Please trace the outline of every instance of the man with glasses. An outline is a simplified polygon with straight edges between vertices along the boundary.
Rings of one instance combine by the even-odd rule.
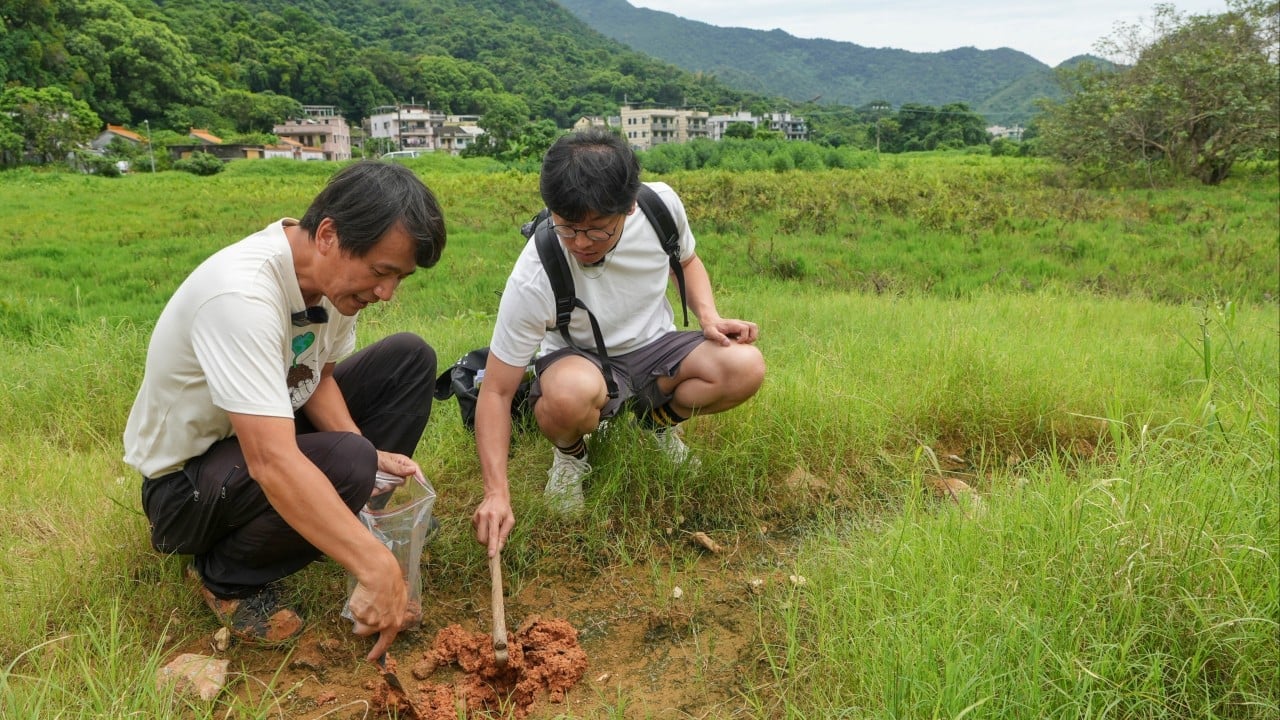
[[[596,127],[560,137],[545,154],[539,186],[578,297],[597,319],[618,393],[611,398],[587,312],[574,311],[568,329],[573,342],[568,344],[556,329],[555,297],[536,247],[536,233],[517,260],[503,292],[477,405],[476,438],[484,483],[484,498],[472,517],[478,540],[496,554],[514,525],[506,472],[511,432],[509,407],[528,362],[536,356],[536,378],[529,393],[538,427],[555,448],[543,495],[553,509],[571,514],[584,506],[582,482],[591,469],[584,438],[627,406],[663,453],[679,464],[696,462],[678,435],[677,425],[693,415],[721,412],[752,398],[764,379],[765,363],[755,343],[759,331],[754,323],[719,316],[707,272],[697,254],[683,204],[675,192],[662,182],[649,184],[669,210],[677,226],[688,307],[699,321],[700,331],[677,331],[667,291],[671,266],[654,229],[636,207],[641,167],[623,137]]]
[[[347,569],[358,581],[349,603],[358,635],[380,634],[369,658],[381,657],[408,617],[408,591],[395,556],[363,526],[356,514],[369,500],[379,471],[406,478],[421,471],[411,458],[428,420],[436,369],[436,352],[418,336],[400,332],[355,352],[357,313],[375,302],[390,301],[403,279],[438,262],[447,237],[442,212],[430,190],[407,168],[393,163],[365,161],[351,164],[333,176],[299,220],[284,218],[207,258],[174,292],[153,329],[142,383],[124,431],[125,461],[143,476],[142,505],[151,525],[151,544],[161,552],[194,556],[187,573],[219,620],[241,638],[269,642],[285,641],[303,630],[301,617],[280,602],[277,582],[325,554]]]

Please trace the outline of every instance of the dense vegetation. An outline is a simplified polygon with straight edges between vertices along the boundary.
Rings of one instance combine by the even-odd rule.
[[[468,150],[528,168],[562,129],[584,115],[610,115],[622,103],[695,106],[715,111],[747,108],[757,114],[787,108],[808,120],[811,140],[826,148],[859,148],[894,153],[987,146],[993,155],[1052,153],[1097,181],[1158,183],[1168,176],[1191,176],[1210,184],[1221,182],[1240,158],[1275,158],[1280,121],[1276,0],[1231,0],[1229,13],[1185,18],[1166,6],[1159,8],[1150,37],[1131,30],[1110,40],[1112,54],[1126,65],[1073,61],[1057,73],[1071,92],[1014,140],[991,141],[984,129],[993,119],[964,101],[932,106],[915,100],[894,106],[899,90],[862,83],[862,90],[883,94],[858,106],[784,101],[729,88],[710,73],[689,73],[623,48],[586,26],[551,0],[463,2],[459,0],[399,0],[371,5],[350,0],[232,0],[150,2],[143,0],[40,0],[12,5],[0,17],[0,65],[7,83],[0,93],[0,166],[61,159],[87,142],[103,122],[144,127],[155,147],[181,142],[189,127],[210,127],[232,142],[260,142],[277,122],[300,115],[302,104],[336,104],[354,124],[379,104],[416,100],[440,111],[478,115],[486,134]],[[867,51],[889,55],[797,55],[806,70],[856,67],[910,93],[929,96],[925,82],[941,81],[955,92],[983,94],[988,107],[1012,108],[1054,84],[1045,68],[1010,76],[1005,63],[985,60],[989,71],[967,67],[956,79],[943,70],[887,63],[896,51]],[[669,28],[678,45],[712,58],[718,45],[699,41],[698,32],[738,33],[646,11],[640,23],[612,17],[609,28]],[[765,78],[764,62],[785,75],[793,63],[736,36],[727,46],[753,48],[740,67]],[[138,151],[117,145],[105,158],[80,154],[80,168],[113,175],[115,160],[139,161]],[[679,150],[655,168],[704,167],[706,150]],[[812,166],[817,149],[787,151],[769,167]],[[727,136],[772,140],[772,131],[730,127]],[[620,1],[590,6],[600,11],[641,12]],[[740,158],[723,167],[763,167]],[[849,166],[832,155],[820,163],[829,167]],[[161,153],[160,170],[171,166]],[[208,162],[195,170],[217,170]]]
[[[563,129],[583,115],[606,115],[628,102],[762,112],[793,106],[806,114],[814,138],[832,144],[868,145],[867,127],[885,113],[841,107],[839,93],[807,89],[808,82],[787,82],[811,99],[826,93],[825,102],[797,103],[781,99],[775,89],[764,92],[743,76],[683,71],[612,42],[549,0],[460,2],[456,0],[409,0],[372,4],[344,0],[246,1],[40,0],[9,7],[0,26],[0,69],[9,87],[63,88],[105,122],[136,127],[146,120],[155,131],[207,127],[230,133],[269,132],[274,122],[299,114],[299,104],[336,104],[354,125],[377,105],[415,101],[452,114],[487,114],[499,144],[526,133],[529,120],[545,120]],[[855,67],[875,74],[858,95],[876,99],[874,107],[906,101],[924,107],[938,99],[974,102],[1026,74],[1027,56],[994,57],[972,50],[938,60],[939,68],[911,62],[894,72],[884,70],[903,51],[866,50],[856,58],[817,53],[801,63],[809,73],[820,67]],[[765,73],[754,64],[778,61],[771,53],[762,53],[744,70],[759,78],[788,72],[784,66]],[[42,98],[37,107],[63,113],[68,105]],[[18,158],[15,142],[0,140],[0,152]],[[953,89],[940,94],[925,84],[936,81]],[[9,107],[28,98],[10,98]]]
[[[518,102],[526,116],[548,118],[565,128],[583,114],[603,114],[625,100],[666,104],[737,105],[751,98],[711,79],[691,74],[621,47],[590,29],[550,0],[401,0],[381,4],[350,0],[180,0],[165,2],[138,0],[38,0],[6,8],[0,38],[0,68],[7,82],[36,87],[60,85],[87,102],[104,122],[131,125],[147,119],[159,127],[207,126],[209,117],[224,115],[223,94],[232,91],[288,97],[304,104],[335,104],[355,123],[377,105],[416,100],[451,113],[482,113],[498,102]],[[236,130],[271,130],[268,123],[247,123]]]
[[[1068,75],[1073,85],[1066,101],[1050,106],[1041,126],[1043,143],[1051,153],[1097,177],[1134,174],[1148,181],[1165,174],[1190,177],[1210,185],[1221,184],[1237,161],[1256,155],[1274,158],[1280,149],[1280,74],[1276,73],[1280,50],[1280,4],[1274,0],[1232,0],[1232,11],[1218,15],[1184,17],[1171,6],[1157,7],[1153,34],[1135,26],[1120,30],[1107,41],[1115,54],[1128,56],[1127,68],[1096,68],[1086,63]]]

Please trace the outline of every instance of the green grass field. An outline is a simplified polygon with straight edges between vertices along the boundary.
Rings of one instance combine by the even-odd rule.
[[[703,460],[696,474],[665,468],[628,429],[593,442],[597,469],[584,518],[554,520],[540,501],[550,452],[538,437],[518,437],[511,464],[517,527],[504,556],[512,592],[576,594],[629,582],[650,648],[657,627],[692,666],[669,665],[666,687],[684,683],[679,705],[620,669],[637,658],[607,656],[585,609],[579,616],[594,682],[536,717],[969,718],[1272,718],[1280,716],[1280,429],[1280,220],[1276,165],[1244,171],[1221,187],[1099,191],[1071,187],[1051,165],[1015,159],[941,155],[884,161],[869,169],[779,173],[688,172],[661,176],[684,196],[723,314],[758,321],[769,374],[759,396],[736,411],[690,421],[686,438]],[[327,711],[298,703],[287,656],[233,646],[227,654],[247,678],[210,706],[180,700],[155,688],[155,669],[212,632],[212,618],[180,579],[181,558],[162,558],[149,547],[136,476],[120,461],[122,428],[139,381],[150,328],[169,294],[200,259],[283,215],[299,216],[336,165],[268,161],[238,164],[209,179],[174,172],[109,179],[23,170],[0,174],[0,534],[0,717],[363,717],[358,710]],[[440,265],[405,282],[394,302],[365,312],[361,342],[403,329],[420,333],[437,348],[442,366],[488,340],[497,295],[523,241],[516,228],[539,207],[535,177],[442,157],[411,162],[443,203],[451,236]],[[438,490],[441,529],[425,562],[427,614],[460,615],[487,597],[487,574],[468,519],[481,493],[475,452],[451,402],[437,407],[417,456]],[[345,593],[341,569],[321,562],[290,581],[317,633],[357,645],[336,617]],[[704,530],[735,551],[710,560],[677,538]],[[609,632],[629,631],[615,616]]]

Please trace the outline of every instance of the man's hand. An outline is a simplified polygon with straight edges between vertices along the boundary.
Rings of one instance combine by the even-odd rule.
[[[389,577],[393,582],[377,583],[388,587],[375,587],[358,582],[349,600],[349,608],[355,620],[353,632],[362,637],[377,633],[379,637],[366,658],[373,663],[387,651],[402,627],[409,621],[407,588],[397,566],[396,572]]]
[[[703,325],[703,333],[705,338],[722,346],[728,346],[734,342],[742,344],[752,344],[758,339],[759,331],[757,324],[746,321],[733,319],[719,319],[713,322]]]
[[[507,538],[514,526],[515,520],[508,498],[486,495],[474,513],[472,520],[478,543],[487,546],[488,557],[496,556],[504,546]]]
[[[410,458],[400,454],[379,450],[377,452],[378,470],[399,477],[409,477],[421,474],[421,470],[417,463]]]
[[[497,556],[515,524],[506,472],[511,439],[511,404],[525,371],[524,365],[508,365],[491,352],[486,365],[484,382],[480,389],[476,411],[476,446],[480,461],[484,492],[482,500],[473,515],[472,520],[478,542],[487,547],[489,557]]]

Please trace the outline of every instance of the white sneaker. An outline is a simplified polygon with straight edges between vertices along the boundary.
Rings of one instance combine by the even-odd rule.
[[[653,432],[654,440],[659,450],[674,464],[688,467],[696,471],[700,466],[700,461],[680,438],[681,432],[676,426],[662,430]]]
[[[548,472],[548,481],[544,489],[544,498],[553,509],[562,514],[571,514],[581,510],[584,505],[582,482],[592,469],[586,457],[580,459],[562,452],[556,447],[553,452],[553,463]]]

